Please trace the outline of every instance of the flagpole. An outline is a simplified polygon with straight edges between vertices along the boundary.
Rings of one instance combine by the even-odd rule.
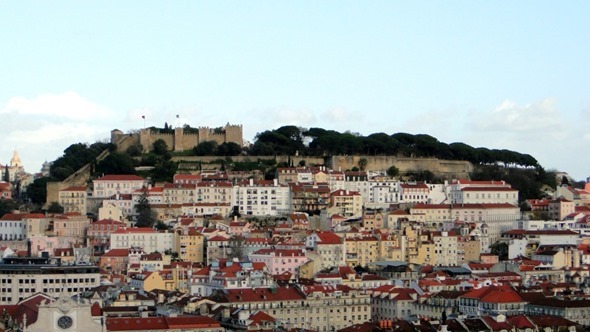
[[[179,122],[179,114],[176,115],[177,121],[177,128],[179,128],[180,127]]]

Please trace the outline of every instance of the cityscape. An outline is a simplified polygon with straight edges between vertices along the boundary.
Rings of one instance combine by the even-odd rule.
[[[481,167],[522,168],[518,166],[476,165],[466,161],[404,156],[355,156],[335,156],[331,158],[297,155],[281,156],[254,155],[256,142],[248,148],[242,136],[242,125],[229,125],[215,129],[203,127],[191,134],[191,128],[148,128],[132,134],[113,129],[110,143],[74,144],[55,162],[46,162],[39,173],[27,173],[17,151],[1,169],[0,268],[0,306],[4,314],[3,331],[304,331],[582,331],[590,325],[590,183],[573,181],[566,173],[549,172],[555,186],[543,186],[542,197],[529,198],[503,179],[473,180],[468,176]],[[60,174],[64,159],[93,152],[87,163],[67,174]],[[159,155],[155,164],[112,173],[100,172],[126,164],[122,156],[141,162]],[[252,162],[256,165],[269,164],[271,169],[234,170]],[[200,154],[213,146],[229,155]],[[34,193],[38,183],[45,187],[41,201]],[[165,162],[175,165],[172,173],[162,168]],[[279,133],[294,129],[287,126],[272,132]],[[428,181],[416,178],[427,173],[431,175]],[[529,167],[523,172],[543,172]],[[234,151],[227,146],[240,146]]]
[[[191,332],[417,332],[488,331],[509,332],[590,331],[590,85],[590,1],[364,1],[331,0],[265,1],[54,1],[6,0],[1,2],[0,120],[0,332]]]

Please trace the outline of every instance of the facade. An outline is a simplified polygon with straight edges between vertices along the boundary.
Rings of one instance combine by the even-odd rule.
[[[25,239],[27,234],[26,223],[24,220],[25,214],[19,214],[7,213],[0,218],[0,240],[4,241],[21,240]]]
[[[120,221],[109,219],[104,219],[94,222],[92,222],[89,226],[87,234],[88,241],[88,245],[91,246],[96,253],[102,253],[106,250],[111,248],[111,234],[121,228],[126,227],[126,224]]]
[[[260,249],[249,255],[249,259],[254,263],[264,263],[273,275],[283,274],[283,273],[287,272],[293,275],[298,275],[300,266],[308,261],[305,250],[285,249]]]
[[[100,281],[99,267],[89,265],[61,265],[59,258],[4,258],[4,262],[0,264],[0,287],[1,293],[0,300],[0,304],[15,304],[24,299],[36,293],[44,293],[54,297],[67,294],[71,296],[98,286]]]
[[[314,232],[305,238],[305,246],[309,252],[310,250],[321,258],[321,269],[336,267],[345,265],[346,253],[346,247],[343,239],[334,233],[332,232]]]
[[[174,233],[170,232],[158,232],[152,228],[138,227],[140,228],[130,228],[124,227],[122,228],[118,228],[110,234],[110,244],[112,249],[118,249],[134,247],[140,247],[147,253],[160,252],[162,253],[174,249]]]
[[[191,227],[185,230],[177,230],[175,234],[176,238],[175,242],[177,246],[176,246],[174,251],[178,253],[178,257],[181,261],[198,262],[204,262],[204,257],[205,237],[194,228]]]
[[[268,216],[276,216],[287,215],[291,210],[291,201],[290,188],[284,184],[279,184],[278,180],[268,181],[262,180],[255,182],[251,180],[242,182],[235,186],[233,195],[234,201],[232,205],[237,206],[239,213],[245,215]]]
[[[261,311],[275,318],[279,324],[284,326],[288,329],[305,329],[325,332],[338,330],[359,323],[369,321],[371,317],[370,295],[366,292],[341,285],[332,286],[324,285],[316,285],[314,286],[303,286],[268,288],[238,289],[225,291],[225,296],[227,303],[240,309],[245,312],[253,313],[257,311]]]
[[[75,212],[86,215],[87,211],[87,187],[68,187],[68,188],[60,190],[58,194],[59,199],[58,203],[64,208],[64,213]]]
[[[93,198],[107,198],[114,197],[119,194],[131,194],[135,191],[148,186],[147,180],[135,175],[105,175],[93,181]]]
[[[338,190],[330,193],[330,202],[328,208],[328,215],[332,215],[337,214],[349,218],[360,218],[362,215],[362,205],[363,207],[362,197],[359,192],[350,191],[346,190]]]
[[[550,217],[554,220],[563,220],[570,214],[575,212],[575,202],[562,198],[558,198],[549,202],[548,207],[548,212]]]
[[[84,215],[82,215],[77,212],[71,212],[66,214],[54,217],[53,220],[53,235],[61,237],[72,237],[78,239],[79,243],[83,243],[87,233],[90,223],[90,219]]]

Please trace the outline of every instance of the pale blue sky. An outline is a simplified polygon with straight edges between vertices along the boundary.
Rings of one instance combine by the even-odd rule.
[[[545,168],[566,171],[580,181],[590,174],[589,164],[590,122],[590,1],[518,1],[435,1],[207,1],[87,1],[4,1],[0,3],[0,115],[4,122],[0,155],[0,164],[8,162],[16,146],[28,171],[37,172],[43,160],[54,160],[72,143],[106,139],[112,128],[127,130],[142,127],[141,115],[146,114],[148,125],[176,124],[175,114],[180,114],[180,124],[216,127],[226,123],[243,124],[246,139],[251,140],[257,132],[290,124],[366,134],[403,132],[430,134],[447,143],[461,141],[476,147],[507,148],[535,156]]]

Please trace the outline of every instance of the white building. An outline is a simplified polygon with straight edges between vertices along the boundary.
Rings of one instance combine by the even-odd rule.
[[[152,228],[143,227],[133,228],[124,227],[118,229],[110,234],[110,249],[126,249],[132,247],[139,247],[143,248],[144,252],[149,253],[158,252],[162,253],[169,250],[172,251],[174,248],[174,233],[170,232],[158,232]]]
[[[15,240],[22,240],[26,238],[26,222],[23,220],[26,214],[16,214],[8,213],[0,218],[0,240],[8,241]]]
[[[131,194],[135,191],[148,186],[148,181],[136,175],[106,175],[93,181],[93,197],[98,198],[109,198],[119,194]]]
[[[271,216],[286,215],[290,213],[291,207],[291,198],[289,186],[285,185],[279,184],[277,179],[270,181],[263,180],[256,182],[252,179],[241,183],[234,187],[234,196],[233,206],[237,206],[240,213],[246,215]]]
[[[451,204],[476,204],[480,203],[489,204],[507,204],[518,205],[518,191],[505,182],[503,181],[476,181],[460,180],[454,182],[449,185],[449,196]]]
[[[60,264],[59,259],[49,258],[13,258],[5,258],[3,263],[0,266],[0,287],[1,291],[0,300],[0,304],[4,305],[9,304],[15,304],[24,299],[37,293],[44,293],[50,296],[56,297],[62,295],[67,295],[72,296],[99,286],[100,282],[100,275],[98,266],[88,265],[66,265]]]

